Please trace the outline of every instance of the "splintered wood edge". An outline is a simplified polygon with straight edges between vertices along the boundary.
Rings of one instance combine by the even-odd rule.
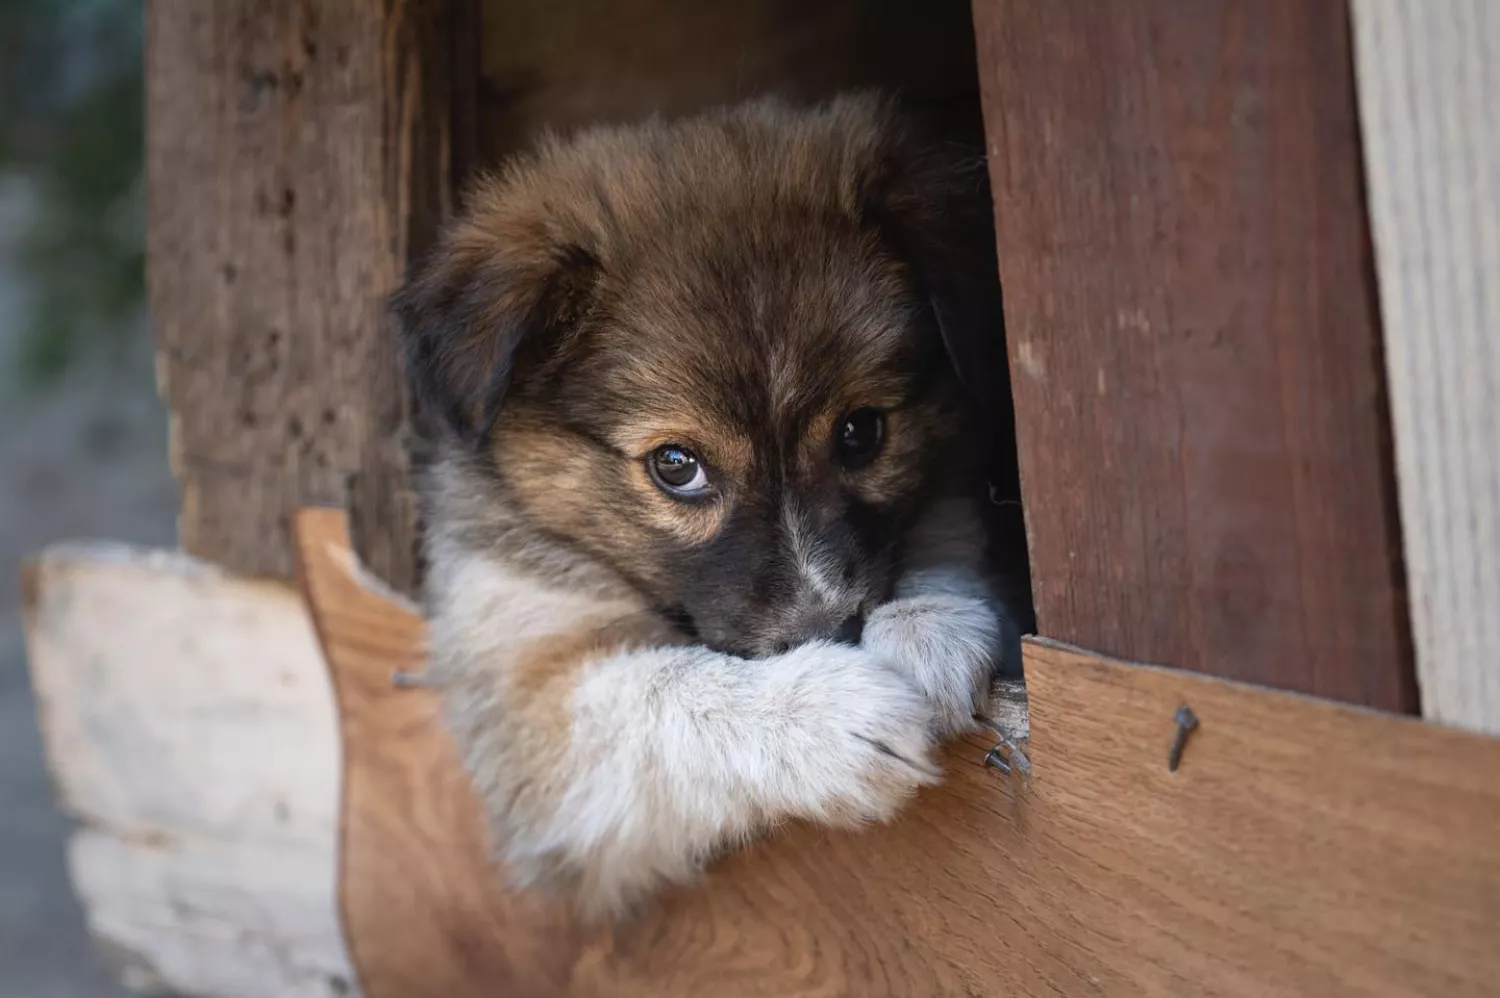
[[[340,707],[339,729],[343,747],[338,898],[342,925],[367,998],[432,996],[444,998],[484,998],[509,982],[547,982],[539,993],[557,993],[583,939],[559,907],[511,889],[493,865],[487,823],[455,749],[438,719],[438,700],[430,689],[402,689],[397,678],[422,671],[426,631],[420,615],[360,571],[343,514],[336,510],[303,510],[293,519],[299,573]]]
[[[385,671],[384,679],[396,684],[401,671],[421,668],[425,654],[426,625],[415,603],[399,594],[363,568],[355,552],[348,516],[341,508],[309,507],[297,510],[292,519],[296,578],[330,673],[336,697],[341,707],[352,662],[372,671],[377,666]],[[358,648],[348,646],[347,634],[352,622],[360,625]],[[334,612],[350,619],[334,620]]]
[[[309,507],[296,510],[292,520],[292,548],[295,577],[320,647],[339,715],[336,720],[343,773],[339,781],[335,902],[353,973],[362,994],[368,992],[367,971],[361,960],[345,884],[345,865],[349,845],[351,812],[345,722],[348,711],[345,666],[346,658],[334,644],[338,639],[328,617],[334,602],[351,591],[366,599],[386,603],[398,631],[410,630],[406,640],[397,639],[397,651],[420,647],[425,626],[421,618],[383,588],[368,588],[362,585],[347,514],[343,509],[328,507]]]
[[[307,507],[297,510],[292,521],[296,544],[298,581],[310,606],[316,611],[319,605],[320,585],[335,584],[338,579],[362,592],[366,598],[389,604],[392,612],[406,618],[405,623],[420,632],[425,626],[416,603],[392,589],[363,567],[354,552],[348,515],[341,509],[334,507]]]

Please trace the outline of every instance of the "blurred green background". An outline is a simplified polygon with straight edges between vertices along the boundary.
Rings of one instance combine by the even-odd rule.
[[[12,264],[25,291],[7,366],[28,387],[44,387],[59,378],[86,353],[117,348],[144,305],[144,259],[142,11],[141,0],[0,0],[0,175],[30,187],[28,204],[12,237]]]
[[[0,998],[124,998],[85,930],[83,913],[71,890],[63,855],[72,823],[58,810],[36,725],[36,705],[29,682],[17,583],[21,561],[55,542],[104,538],[162,549],[175,544],[176,489],[167,462],[167,417],[154,389],[152,347],[144,302],[142,0],[0,0]]]

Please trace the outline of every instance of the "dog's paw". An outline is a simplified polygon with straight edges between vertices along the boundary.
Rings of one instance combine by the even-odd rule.
[[[871,613],[863,631],[862,645],[914,682],[936,708],[939,736],[946,737],[974,728],[973,713],[982,707],[1001,652],[1001,622],[995,607],[985,599],[947,594],[908,597],[884,604]]]
[[[797,756],[789,760],[806,795],[801,811],[804,816],[830,824],[847,825],[889,820],[920,786],[938,783],[942,775],[934,760],[934,706],[908,678],[891,668],[881,657],[861,648],[826,644],[817,649],[818,664],[807,673],[805,687],[794,692],[800,737],[787,745]]]

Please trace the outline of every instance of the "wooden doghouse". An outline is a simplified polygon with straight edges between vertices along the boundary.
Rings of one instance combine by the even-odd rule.
[[[147,0],[149,276],[187,556],[60,547],[28,568],[28,636],[49,755],[65,802],[83,821],[70,861],[93,928],[134,984],[210,996],[726,995],[1489,994],[1500,984],[1500,441],[1500,53],[1500,11],[1487,0],[1061,0],[713,2]],[[393,672],[421,669],[422,620],[405,597],[418,581],[410,410],[381,301],[453,206],[463,178],[552,129],[680,111],[769,91],[811,98],[869,84],[892,86],[987,144],[1038,636],[1026,646],[1030,771],[1001,775],[980,738],[950,748],[946,780],[894,825],[851,836],[795,828],[753,848],[617,932],[584,933],[537,899],[509,895],[484,866],[485,844],[427,691],[395,687]]]

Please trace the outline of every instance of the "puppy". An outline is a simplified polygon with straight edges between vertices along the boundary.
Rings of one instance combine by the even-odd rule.
[[[970,726],[1013,626],[985,568],[983,444],[945,345],[1000,336],[987,201],[979,159],[957,160],[920,141],[890,103],[863,95],[804,110],[767,100],[672,123],[592,130],[519,159],[472,191],[466,211],[392,302],[421,408],[441,421],[444,437],[425,486],[431,665],[446,719],[486,807],[500,856],[517,882],[566,892],[585,916],[616,916],[660,886],[688,881],[714,856],[789,818],[847,827],[891,818],[918,787],[938,781],[934,744]]]

